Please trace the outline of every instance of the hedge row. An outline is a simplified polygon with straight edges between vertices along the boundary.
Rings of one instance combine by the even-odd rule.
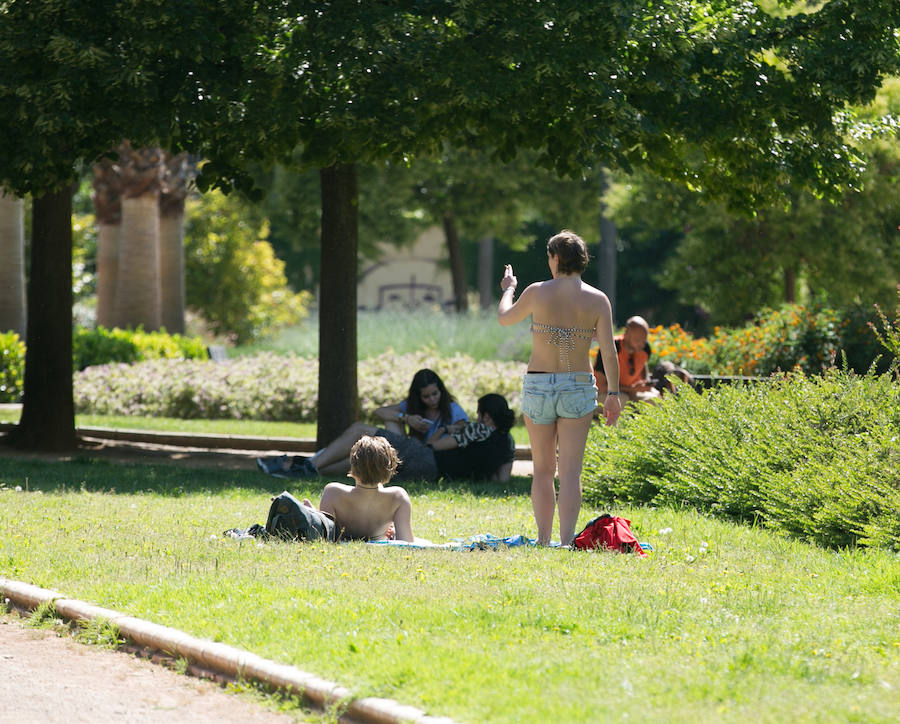
[[[794,373],[754,385],[720,387],[701,395],[684,386],[655,406],[643,406],[639,414],[628,412],[616,428],[596,428],[591,435],[585,460],[585,500],[598,507],[613,501],[658,505],[687,505],[733,519],[756,521],[811,542],[833,547],[859,544],[900,549],[900,386],[892,375],[858,375],[832,370],[819,377]]]
[[[152,359],[203,359],[208,357],[207,348],[201,339],[163,332],[150,332],[100,328],[90,329],[78,327],[73,331],[73,369],[82,370],[89,366],[116,362],[129,363]],[[19,402],[24,389],[25,344],[15,332],[0,334],[0,403]]]
[[[217,363],[194,360],[153,360],[130,365],[122,364],[94,366],[77,373],[74,380],[76,412],[86,414],[160,416],[177,418],[244,419],[283,421],[315,421],[317,416],[318,360],[266,353]],[[358,380],[361,416],[368,416],[376,408],[405,399],[410,381],[417,370],[427,366],[436,371],[467,412],[474,416],[477,398],[489,392],[497,392],[506,396],[512,407],[518,411],[521,380],[526,365],[516,362],[477,361],[464,355],[448,358],[436,358],[433,353],[421,352],[402,355],[387,354],[358,362]]]

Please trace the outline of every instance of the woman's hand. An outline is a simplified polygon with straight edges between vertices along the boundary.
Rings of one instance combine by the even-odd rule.
[[[431,425],[431,421],[428,420],[419,415],[406,415],[405,421],[409,427],[418,432],[423,433],[427,432]]]
[[[614,426],[619,418],[621,411],[621,403],[618,395],[608,395],[605,400],[603,406],[603,414],[605,418],[607,426]]]
[[[511,265],[507,264],[504,268],[504,275],[500,282],[501,290],[506,291],[507,288],[512,287],[514,290],[517,286],[517,279],[515,276]]]

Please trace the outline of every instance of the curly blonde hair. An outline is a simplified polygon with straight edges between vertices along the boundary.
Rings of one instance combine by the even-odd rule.
[[[350,453],[350,473],[360,484],[369,486],[388,482],[395,472],[400,463],[398,453],[386,438],[366,435],[359,439],[352,447]]]

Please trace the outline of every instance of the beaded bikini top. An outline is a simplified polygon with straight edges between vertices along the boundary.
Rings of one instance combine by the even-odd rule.
[[[571,372],[571,366],[569,356],[569,352],[575,349],[576,338],[590,341],[594,337],[595,329],[568,328],[532,322],[531,329],[532,333],[544,333],[548,334],[547,343],[554,345],[559,349],[560,360],[565,359],[567,371]]]

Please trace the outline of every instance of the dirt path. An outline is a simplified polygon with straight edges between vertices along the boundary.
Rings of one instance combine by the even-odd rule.
[[[0,720],[3,724],[83,722],[123,722],[138,724],[182,722],[218,724],[225,722],[248,722],[258,724],[286,724],[303,721],[302,714],[292,715],[274,712],[244,696],[228,693],[216,683],[180,674],[136,656],[83,644],[53,631],[28,628],[13,614],[0,617]]]

